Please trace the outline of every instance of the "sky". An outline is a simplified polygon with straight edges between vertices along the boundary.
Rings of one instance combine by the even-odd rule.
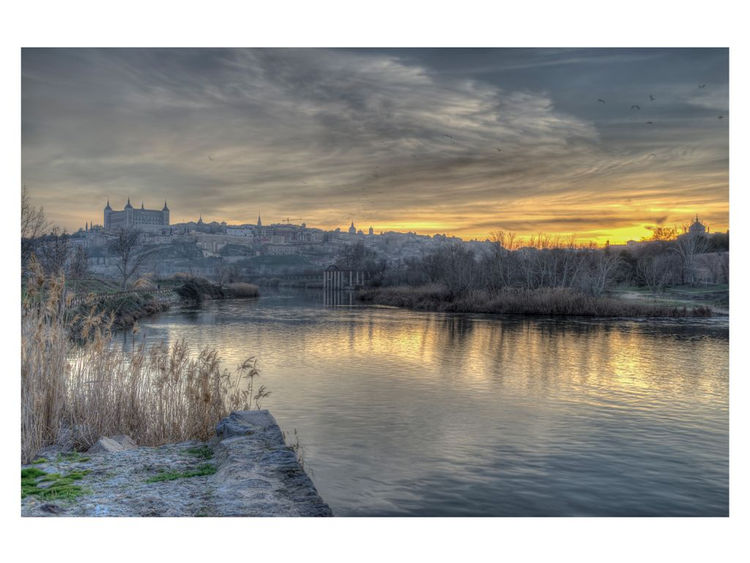
[[[265,225],[284,221],[327,229],[355,227],[453,235],[482,241],[501,229],[526,237],[539,233],[573,235],[580,241],[621,243],[646,237],[654,227],[686,225],[696,214],[714,231],[728,230],[729,88],[728,49],[22,49],[22,182],[36,205],[42,205],[49,220],[71,232],[91,221],[101,223],[105,204],[121,210],[129,197],[133,206],[160,209],[167,200],[172,223],[194,220],[255,223],[259,213]]]

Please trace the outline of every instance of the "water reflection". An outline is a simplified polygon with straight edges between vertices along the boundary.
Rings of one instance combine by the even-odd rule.
[[[399,514],[404,515],[635,515],[718,515],[727,513],[728,417],[728,328],[714,323],[555,320],[414,312],[389,308],[348,306],[348,298],[328,299],[320,293],[280,293],[252,301],[213,302],[200,309],[170,312],[143,323],[139,337],[147,341],[185,339],[194,347],[216,345],[231,368],[250,354],[258,355],[263,382],[274,394],[265,403],[286,430],[298,428],[317,487],[339,515]]]

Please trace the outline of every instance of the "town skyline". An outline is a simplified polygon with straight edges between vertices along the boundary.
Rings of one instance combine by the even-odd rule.
[[[681,225],[697,214],[715,231],[728,231],[728,49],[24,49],[22,55],[23,183],[53,223],[72,232],[91,218],[98,221],[107,198],[118,208],[130,197],[134,206],[159,207],[164,200],[176,202],[173,223],[202,218],[236,224],[253,223],[259,212],[273,222],[285,219],[331,230],[354,223],[360,228],[449,235],[482,241],[499,229],[527,237],[541,232],[586,241],[619,243],[648,237],[653,227]]]
[[[260,213],[255,220],[231,223],[221,218],[205,217],[201,214],[196,218],[188,218],[184,220],[170,220],[171,210],[165,200],[163,209],[148,208],[142,200],[140,206],[132,204],[129,197],[122,210],[111,206],[108,199],[104,211],[104,217],[94,218],[84,221],[84,225],[65,231],[71,233],[102,227],[105,231],[114,231],[119,227],[107,224],[107,212],[121,215],[129,206],[136,212],[145,210],[147,214],[161,214],[166,211],[166,218],[162,225],[177,226],[201,224],[208,225],[214,224],[229,227],[264,226],[287,226],[329,232],[347,232],[351,234],[368,234],[373,235],[393,233],[412,234],[423,236],[445,236],[466,241],[484,241],[492,239],[496,233],[490,233],[486,238],[465,238],[445,232],[425,233],[410,229],[380,229],[375,226],[357,222],[353,219],[349,224],[343,225],[327,226],[309,225],[304,221],[293,221],[288,217],[277,220],[273,219],[263,221]],[[673,228],[676,235],[686,232],[693,223],[700,223],[708,232],[720,233],[704,220],[697,213],[679,223],[660,225],[662,236],[665,229]],[[517,237],[518,242],[546,236],[562,241],[573,241],[577,244],[587,244],[592,243],[598,246],[604,246],[597,241],[579,239],[574,232],[565,234],[537,232]],[[606,244],[620,245],[629,242],[636,242],[650,238],[645,236],[638,239],[630,239],[626,241],[605,241]],[[162,223],[160,218],[158,224],[151,227],[144,225],[147,230],[160,230]],[[129,228],[139,230],[138,224]],[[505,231],[514,235],[520,234]],[[119,228],[127,228],[123,224]],[[653,231],[647,231],[650,235]]]

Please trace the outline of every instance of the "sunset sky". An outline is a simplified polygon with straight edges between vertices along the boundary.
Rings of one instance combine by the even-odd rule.
[[[648,236],[650,227],[686,224],[696,213],[716,232],[728,229],[728,49],[178,49],[25,49],[22,53],[22,183],[52,221],[72,232],[91,220],[101,223],[105,201],[120,210],[129,196],[133,205],[160,209],[167,199],[173,223],[198,219],[254,224],[260,211],[265,224],[288,220],[322,228],[347,227],[352,220],[358,228],[441,233],[482,240],[499,229],[520,233],[577,234],[578,239],[617,243]]]

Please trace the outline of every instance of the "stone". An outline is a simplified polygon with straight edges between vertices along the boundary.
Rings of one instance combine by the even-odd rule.
[[[126,448],[122,445],[116,441],[111,438],[107,437],[100,437],[95,444],[92,445],[87,451],[87,453],[108,453],[124,451]]]
[[[113,440],[122,446],[124,450],[128,450],[137,448],[138,446],[134,440],[130,436],[126,435],[116,435],[111,437],[112,441]]]
[[[217,436],[221,439],[225,439],[235,436],[244,436],[251,435],[257,432],[263,432],[273,427],[278,428],[274,419],[268,410],[250,410],[246,411],[234,411],[227,417],[221,420],[217,426],[216,431]]]

